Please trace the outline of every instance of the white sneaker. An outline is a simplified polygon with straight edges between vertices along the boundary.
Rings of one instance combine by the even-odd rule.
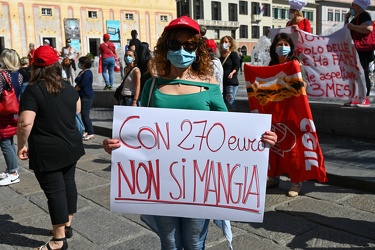
[[[20,182],[19,174],[16,171],[16,175],[15,175],[8,173],[6,177],[0,181],[0,186],[5,186],[13,184]]]
[[[2,172],[4,173],[0,173],[0,179],[2,179],[6,178],[8,173],[6,172]]]

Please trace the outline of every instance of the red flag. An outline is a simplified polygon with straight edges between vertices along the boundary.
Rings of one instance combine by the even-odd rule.
[[[250,108],[251,112],[255,112],[268,114],[272,114],[272,128],[276,133],[278,137],[278,141],[276,145],[271,148],[268,176],[274,177],[284,174],[288,174],[292,182],[300,182],[311,179],[315,179],[321,182],[327,181],[323,155],[321,150],[311,112],[307,97],[305,88],[301,73],[299,62],[295,60],[290,62],[273,66],[255,66],[245,65],[244,71]]]

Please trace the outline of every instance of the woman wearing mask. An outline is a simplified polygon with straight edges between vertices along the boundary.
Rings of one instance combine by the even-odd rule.
[[[155,86],[151,89],[152,83],[152,79],[147,81],[143,90],[141,102],[142,106],[148,106],[148,98],[151,91],[151,98],[150,107],[181,109],[221,111],[226,112],[227,110],[221,94],[219,86],[212,73],[212,67],[210,58],[203,38],[199,35],[200,31],[198,23],[186,16],[182,16],[174,20],[166,27],[156,46],[154,61],[158,68],[158,73],[162,72],[155,81]],[[153,216],[155,220],[157,228],[157,233],[160,238],[162,249],[181,249],[200,250],[205,249],[205,240],[207,235],[209,222],[209,219],[175,217],[171,216]],[[109,153],[114,149],[120,147],[120,142],[116,139],[107,139],[103,141],[103,148]],[[268,131],[263,136],[265,142],[274,145],[277,138],[275,133]]]
[[[115,45],[111,42],[109,40],[111,35],[107,34],[103,34],[103,43],[101,43],[99,48],[100,58],[102,61],[102,75],[105,82],[105,85],[104,90],[110,90],[113,88],[114,80],[114,72],[115,62],[116,64],[115,58],[117,57]]]
[[[19,166],[17,160],[16,148],[14,144],[13,137],[16,133],[17,127],[17,120],[14,114],[0,114],[0,146],[4,156],[6,164],[6,170],[2,173],[0,173],[0,186],[5,186],[13,184],[18,183],[20,180],[18,172]],[[4,90],[9,88],[8,80],[13,85],[17,98],[19,98],[21,94],[21,88],[23,80],[22,75],[18,72],[20,65],[20,61],[18,55],[15,50],[8,49],[4,49],[0,55],[0,62],[1,66],[0,75],[0,94],[1,96]]]
[[[120,105],[129,106],[139,106],[141,82],[141,72],[137,65],[136,54],[134,50],[128,49],[125,54],[125,60],[126,66],[124,69],[125,78],[119,87],[118,87],[121,91],[121,93],[118,100]]]
[[[289,35],[285,33],[280,33],[275,36],[270,48],[270,52],[271,60],[269,66],[286,63],[292,60],[296,60],[300,62],[298,58],[293,55],[294,47],[293,41]],[[295,182],[292,180],[292,185],[287,195],[291,197],[296,197],[299,193],[303,182]],[[267,188],[275,188],[279,186],[279,176],[269,176],[267,183]],[[305,75],[303,65],[300,64],[302,77],[304,78]],[[293,169],[289,169],[289,171],[293,172]],[[278,166],[270,166],[276,168]],[[305,78],[303,83],[306,83]]]
[[[287,26],[296,26],[300,29],[306,32],[311,33],[312,33],[311,25],[310,21],[306,18],[304,18],[302,13],[302,9],[307,3],[303,1],[297,0],[289,0],[290,7],[289,14],[289,19],[290,19],[286,25]]]
[[[223,78],[223,97],[229,111],[236,111],[236,106],[235,99],[238,88],[239,83],[238,78],[238,73],[240,65],[240,59],[236,51],[236,46],[235,42],[233,38],[229,36],[223,36],[220,41],[220,60],[222,64],[224,73]]]
[[[83,135],[83,140],[90,140],[94,138],[94,131],[91,120],[90,115],[90,110],[91,110],[94,97],[93,84],[93,74],[91,70],[92,62],[90,58],[86,56],[79,58],[78,63],[78,68],[81,70],[75,80],[76,85],[75,88],[77,90],[81,100],[81,109],[82,121],[85,127],[85,132]]]
[[[371,33],[373,29],[373,26],[370,14],[365,11],[370,5],[370,0],[354,0],[350,8],[350,11],[346,14],[345,19],[345,24],[347,24],[347,27],[351,32],[352,37],[354,41],[358,35],[360,37],[362,36]],[[370,63],[374,60],[374,54],[372,50],[368,51],[357,51],[360,61],[362,67],[364,71],[367,91],[366,94],[366,99],[362,102],[356,102],[354,101],[344,104],[348,106],[369,107],[370,105],[369,97],[371,89],[371,81],[369,75],[369,67]],[[351,16],[354,18],[348,23]]]
[[[68,81],[62,80],[62,67],[58,60],[58,56],[51,46],[41,46],[35,51],[30,82],[23,94],[20,105],[20,115],[17,132],[18,157],[22,160],[29,160],[29,167],[33,170],[36,177],[47,198],[48,208],[53,229],[53,238],[38,250],[59,249],[68,249],[68,244],[66,238],[72,237],[72,230],[71,226],[73,215],[77,210],[77,190],[75,180],[76,163],[84,153],[82,138],[76,126],[75,118],[76,112],[80,112],[80,99],[77,92]]]

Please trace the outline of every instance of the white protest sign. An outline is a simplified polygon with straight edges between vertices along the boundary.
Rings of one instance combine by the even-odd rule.
[[[364,100],[366,93],[365,78],[363,69],[360,63],[358,54],[356,50],[348,28],[346,26],[327,36],[320,36],[305,32],[297,28],[293,28],[289,27],[277,29],[270,29],[270,36],[272,40],[276,34],[284,32],[290,35],[295,46],[294,50],[296,56],[300,59],[306,70],[306,77],[308,82],[307,91],[309,98],[326,98],[339,100],[343,101],[352,100],[360,102]]]
[[[121,147],[112,152],[111,188],[111,196],[110,201],[111,211],[141,214],[162,215],[197,218],[220,219],[239,221],[258,222],[263,221],[269,149],[261,140],[262,133],[271,128],[271,115],[172,109],[115,106],[114,110],[113,131],[113,137],[121,140]]]

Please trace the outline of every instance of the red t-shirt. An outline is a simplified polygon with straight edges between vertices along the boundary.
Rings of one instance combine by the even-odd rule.
[[[311,25],[310,21],[306,18],[303,19],[297,24],[298,28],[306,32],[311,33],[312,33]],[[295,25],[289,21],[286,26],[290,26]]]
[[[116,53],[116,50],[114,44],[112,42],[108,41],[108,42],[104,43],[106,42],[101,43],[99,49],[101,53],[102,58],[106,58],[115,57]]]

